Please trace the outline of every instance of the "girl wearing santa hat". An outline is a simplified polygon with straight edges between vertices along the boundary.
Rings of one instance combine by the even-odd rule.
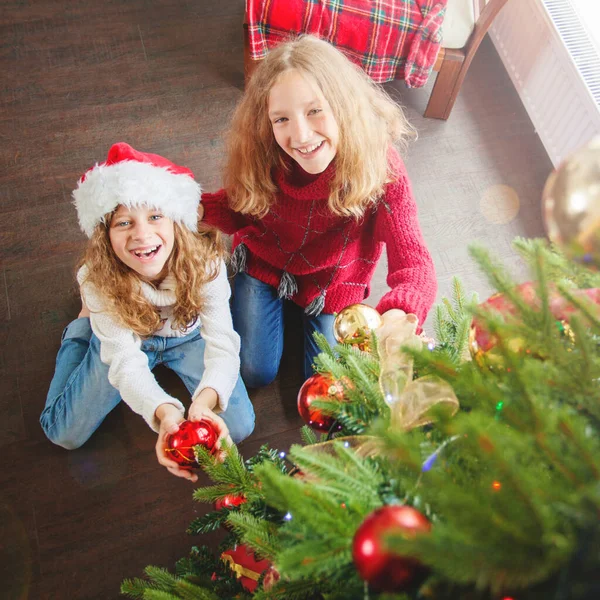
[[[140,152],[123,142],[111,146],[106,162],[94,166],[81,178],[73,195],[79,222],[89,242],[77,275],[83,306],[80,316],[65,328],[54,374],[40,421],[49,440],[69,450],[84,444],[112,409],[123,400],[159,434],[156,449],[158,461],[174,474],[195,481],[197,476],[168,459],[164,451],[166,435],[177,431],[185,413],[182,403],[162,389],[150,371],[161,363],[178,374],[193,397],[188,416],[190,420],[210,419],[220,432],[220,439],[230,436],[236,443],[250,435],[254,426],[254,411],[239,373],[240,338],[233,329],[229,306],[230,288],[227,278],[220,235],[213,230],[197,230],[197,216],[201,190],[189,169],[176,165],[161,156]]]

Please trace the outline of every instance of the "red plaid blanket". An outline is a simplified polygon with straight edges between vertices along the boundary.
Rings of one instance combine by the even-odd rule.
[[[246,6],[251,55],[254,60],[264,58],[268,48],[299,33],[310,33],[327,40],[344,52],[349,59],[361,66],[374,81],[380,83],[403,77],[408,87],[420,87],[425,84],[435,63],[441,42],[441,27],[446,8],[447,0],[246,0]]]

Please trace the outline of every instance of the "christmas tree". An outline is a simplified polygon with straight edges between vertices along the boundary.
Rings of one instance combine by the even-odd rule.
[[[381,599],[590,599],[600,597],[600,275],[596,269],[600,263],[600,143],[594,142],[575,155],[550,177],[543,197],[551,243],[541,240],[516,240],[515,246],[531,268],[531,281],[519,284],[482,248],[472,248],[472,255],[499,292],[480,305],[466,296],[456,280],[452,296],[435,309],[435,342],[417,334],[416,320],[398,310],[382,323],[373,309],[357,304],[341,312],[336,319],[337,348],[330,348],[322,337],[315,375],[304,384],[298,396],[299,411],[308,424],[303,430],[304,443],[282,453],[264,446],[256,456],[244,461],[235,447],[227,447],[222,462],[201,445],[195,448],[197,460],[214,484],[194,491],[195,500],[214,504],[215,510],[190,524],[189,533],[201,534],[223,526],[230,531],[219,552],[197,547],[177,564],[175,573],[149,566],[146,578],[123,582],[122,592],[134,598]]]

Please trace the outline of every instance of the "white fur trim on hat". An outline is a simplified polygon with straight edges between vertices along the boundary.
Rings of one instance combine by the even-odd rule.
[[[106,215],[122,205],[132,209],[144,206],[159,210],[173,221],[184,225],[193,232],[197,231],[198,209],[201,193],[200,185],[188,174],[174,173],[167,168],[133,160],[125,160],[112,165],[98,164],[84,175],[73,194],[74,202],[77,210],[80,228],[90,238],[97,224],[104,221]]]

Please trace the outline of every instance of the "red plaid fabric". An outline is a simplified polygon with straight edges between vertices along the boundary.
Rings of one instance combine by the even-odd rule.
[[[264,58],[269,48],[300,33],[310,33],[328,41],[345,53],[348,58],[363,68],[374,81],[381,83],[398,78],[404,79],[408,87],[420,87],[425,85],[436,60],[441,41],[441,27],[448,0],[247,0],[246,5],[251,57],[256,60]]]

